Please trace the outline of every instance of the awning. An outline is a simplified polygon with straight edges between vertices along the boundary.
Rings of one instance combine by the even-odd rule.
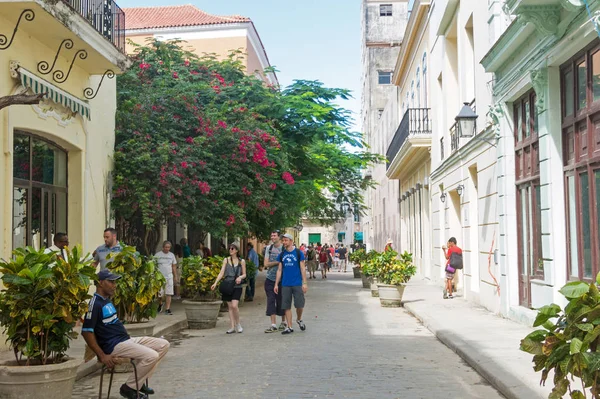
[[[363,232],[355,232],[354,235],[354,241],[363,241]]]
[[[85,101],[78,98],[64,91],[47,81],[27,70],[19,66],[18,71],[22,85],[27,88],[29,88],[36,94],[47,93],[46,99],[47,98],[70,109],[75,113],[78,113],[90,120],[91,118],[89,104]]]

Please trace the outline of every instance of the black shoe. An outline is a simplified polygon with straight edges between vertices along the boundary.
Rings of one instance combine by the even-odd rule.
[[[129,399],[138,399],[138,394],[135,389],[130,388],[130,387],[125,384],[123,384],[120,388],[120,393],[122,397]],[[139,395],[139,399],[148,399],[148,396],[140,391]]]
[[[147,395],[151,395],[155,393],[155,391],[151,388],[149,387],[145,384],[144,383],[140,389],[140,393],[141,392]]]
[[[158,305],[157,313],[160,313],[162,310],[163,305],[161,304]]]
[[[172,311],[169,309],[168,308],[165,312],[166,315],[173,315]]]
[[[291,328],[287,327],[286,329],[282,331],[282,334],[285,335],[293,333],[294,330]]]

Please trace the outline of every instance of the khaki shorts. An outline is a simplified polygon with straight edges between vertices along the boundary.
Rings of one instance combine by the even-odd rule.
[[[314,272],[317,268],[317,261],[313,260],[309,261],[307,261],[308,270],[311,272]]]

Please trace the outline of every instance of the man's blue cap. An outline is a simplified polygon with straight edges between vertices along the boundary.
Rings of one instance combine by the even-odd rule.
[[[115,274],[111,273],[108,269],[105,269],[100,271],[97,275],[99,281],[105,280],[114,281],[120,279],[122,276]]]

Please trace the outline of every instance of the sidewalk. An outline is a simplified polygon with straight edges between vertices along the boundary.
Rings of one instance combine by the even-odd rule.
[[[403,302],[404,308],[414,315],[446,345],[460,356],[504,395],[509,399],[536,398],[547,398],[551,390],[552,382],[550,377],[546,387],[539,386],[541,374],[533,371],[531,355],[519,350],[520,340],[534,329],[488,312],[485,308],[468,302],[461,297],[451,300],[442,298],[442,288],[422,279],[416,279],[410,282],[404,293]]]

